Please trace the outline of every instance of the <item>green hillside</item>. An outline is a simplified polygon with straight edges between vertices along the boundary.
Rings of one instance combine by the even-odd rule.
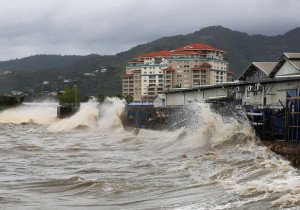
[[[69,56],[53,55],[33,55],[35,56],[26,57],[21,59],[17,59],[6,61],[4,61],[0,62],[0,73],[6,71],[13,70],[11,71],[31,72],[56,67],[58,67],[70,64],[75,62],[83,58],[85,56],[67,55]]]
[[[125,70],[126,64],[132,57],[153,51],[157,51],[165,49],[171,49],[191,43],[196,42],[200,42],[214,46],[227,52],[226,56],[236,77],[253,61],[276,61],[283,52],[300,52],[300,28],[296,28],[282,35],[275,36],[253,35],[232,30],[219,26],[211,26],[187,35],[179,35],[170,37],[166,37],[144,44],[139,45],[127,51],[119,53],[115,55],[107,56],[94,55],[82,57],[73,62],[63,65],[49,66],[43,70],[43,62],[36,66],[38,72],[28,69],[20,67],[19,72],[0,76],[0,93],[7,92],[13,90],[26,90],[33,89],[38,91],[43,90],[55,91],[60,90],[67,85],[74,85],[71,83],[66,84],[62,81],[65,79],[76,80],[81,93],[85,95],[95,95],[101,93],[108,95],[112,95],[117,92],[121,92],[121,75]],[[100,70],[105,67],[108,71],[105,73],[94,73],[96,69]],[[41,83],[46,80],[51,82],[46,86]],[[93,76],[86,76],[85,73],[93,73]]]

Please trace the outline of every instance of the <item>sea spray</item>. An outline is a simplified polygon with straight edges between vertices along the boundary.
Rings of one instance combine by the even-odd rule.
[[[57,121],[56,116],[56,109],[57,103],[55,103],[47,101],[42,101],[44,102],[34,103],[25,103],[19,106],[8,109],[1,112],[0,113],[0,123],[12,123],[16,124],[25,123],[49,124],[55,123]]]
[[[120,118],[123,111],[125,105],[124,101],[117,98],[108,98],[101,104],[97,103],[96,101],[92,100],[86,103],[82,103],[79,111],[74,115],[68,118],[63,119],[53,124],[48,127],[48,131],[53,132],[68,131],[74,129],[89,128],[89,129],[106,131],[110,129],[114,129],[121,128],[122,130],[122,123]]]
[[[191,104],[184,108],[186,112],[186,124],[175,130],[156,131],[143,129],[136,135],[123,131],[120,117],[124,107],[124,101],[110,97],[106,102],[100,105],[94,102],[84,103],[78,113],[72,117],[53,122],[46,131],[44,126],[33,124],[20,125],[0,123],[0,157],[2,161],[2,172],[0,176],[0,192],[8,204],[0,200],[0,204],[5,207],[17,207],[21,203],[14,203],[13,198],[32,208],[36,208],[38,203],[48,203],[52,205],[72,207],[77,204],[83,206],[94,205],[98,208],[105,208],[109,207],[127,209],[146,208],[150,209],[184,207],[197,209],[256,208],[277,208],[297,206],[300,201],[300,176],[298,170],[290,166],[289,162],[282,157],[275,154],[266,147],[260,146],[253,130],[245,118],[238,113],[220,115],[211,110],[209,105],[201,103]],[[56,117],[56,106],[52,107],[51,117]],[[68,180],[79,182],[80,187]],[[57,181],[58,185],[53,185],[53,181]],[[83,127],[90,129],[76,130]],[[49,108],[43,107],[44,112]],[[93,183],[98,183],[95,188]]]
[[[186,134],[181,138],[184,143],[180,148],[186,148],[188,144],[192,144],[194,148],[198,148],[198,153],[193,160],[186,162],[180,166],[167,170],[170,172],[185,170],[189,172],[191,177],[199,184],[210,184],[217,183],[222,185],[229,195],[238,195],[237,199],[214,207],[219,209],[228,208],[240,208],[249,205],[254,202],[262,202],[278,194],[278,198],[268,204],[268,207],[291,207],[300,204],[300,177],[299,172],[292,167],[288,161],[270,151],[267,147],[259,146],[259,141],[250,125],[244,116],[240,116],[240,113],[225,117],[214,112],[210,108],[207,104],[197,103],[187,106],[187,113],[191,108],[196,115],[193,120],[190,120],[191,125],[187,125]],[[196,144],[197,140],[202,143]],[[187,157],[191,154],[187,153]]]
[[[97,124],[98,110],[98,104],[92,101],[85,103],[81,103],[81,106],[79,111],[72,116],[68,118],[62,119],[55,123],[50,125],[48,128],[48,131],[53,132],[68,131],[76,128],[80,129],[81,128],[92,128],[90,129],[96,128]]]
[[[121,100],[118,98],[114,97],[112,98],[107,98],[101,105],[99,109],[99,113],[98,128],[101,130],[120,129],[124,128],[123,127],[121,119],[121,116],[124,110],[125,106],[125,100]]]

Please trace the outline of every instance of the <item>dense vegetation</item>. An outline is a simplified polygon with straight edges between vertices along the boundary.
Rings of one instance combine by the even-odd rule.
[[[15,71],[28,72],[33,72],[50,68],[63,66],[76,62],[86,56],[67,55],[69,56],[53,55],[33,55],[35,56],[26,57],[21,59],[17,59],[8,61],[4,61],[0,62],[0,73],[6,71],[11,70]]]
[[[14,106],[19,104],[22,103],[23,99],[24,100],[23,96],[22,98],[18,100],[16,97],[10,96],[0,96],[0,109],[1,111],[3,107],[4,108]]]
[[[80,101],[81,103],[81,97],[79,92],[77,88],[70,88],[66,87],[62,93],[59,93],[57,97],[59,102],[61,105],[70,104],[79,104]]]
[[[37,62],[39,56],[35,56],[26,58],[26,64],[33,64],[37,66],[30,68],[19,60],[6,61],[6,70],[19,70],[10,74],[4,75],[0,75],[0,94],[14,90],[22,90],[26,92],[33,88],[36,91],[58,91],[63,89],[66,85],[63,81],[66,79],[75,80],[80,91],[84,95],[97,95],[101,93],[112,96],[117,92],[121,92],[121,75],[125,68],[127,61],[133,57],[144,53],[166,49],[171,49],[191,43],[196,42],[200,42],[212,45],[227,52],[227,59],[229,62],[232,70],[237,77],[252,61],[276,61],[283,52],[300,52],[300,28],[296,28],[282,35],[274,36],[252,35],[232,30],[219,26],[212,26],[200,30],[190,34],[162,38],[146,44],[139,45],[125,52],[119,53],[115,55],[107,56],[93,55],[81,57],[80,56],[68,57],[60,56],[56,57],[61,61],[56,61],[46,62],[47,55],[42,56],[41,62]],[[103,73],[97,72],[96,74],[95,70],[100,70],[105,67],[108,71]],[[49,85],[42,85],[45,80],[49,81]],[[4,63],[0,61],[0,70]],[[15,66],[14,68],[7,68],[7,66]],[[49,65],[52,62],[56,65],[53,66]],[[89,75],[83,75],[86,73],[92,73]],[[54,61],[56,56],[51,57]],[[45,68],[44,62],[48,63]],[[62,58],[65,59],[62,63]]]

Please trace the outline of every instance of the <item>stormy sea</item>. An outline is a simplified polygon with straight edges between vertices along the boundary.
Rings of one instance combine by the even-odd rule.
[[[122,125],[120,117],[125,105],[123,101],[115,98],[109,98],[101,105],[92,101],[81,105],[80,111],[70,118],[56,119],[56,103],[45,102],[41,103],[26,103],[18,107],[5,110],[0,113],[0,208],[7,209],[167,209],[274,209],[283,208],[296,209],[300,203],[300,172],[291,166],[289,162],[260,144],[248,122],[242,118],[221,116],[212,111],[209,105],[198,103],[192,105],[193,120],[182,127],[170,130],[159,131],[142,129],[138,131],[125,129]]]

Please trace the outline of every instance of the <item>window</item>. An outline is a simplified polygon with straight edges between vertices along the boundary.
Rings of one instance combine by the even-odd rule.
[[[246,98],[248,98],[249,100],[250,96],[250,91],[247,90],[246,94]]]

